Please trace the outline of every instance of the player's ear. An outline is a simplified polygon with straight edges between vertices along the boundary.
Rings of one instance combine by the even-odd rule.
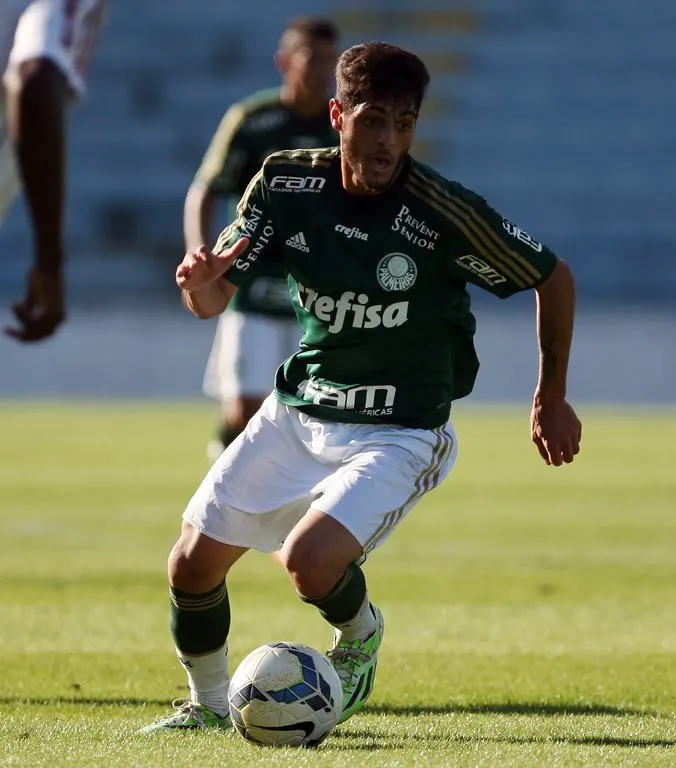
[[[288,68],[289,57],[287,53],[280,49],[274,55],[274,62],[276,67],[279,72],[283,75],[285,74]]]
[[[329,113],[332,127],[337,131],[341,131],[343,126],[343,108],[341,102],[334,98],[331,98],[329,104]]]

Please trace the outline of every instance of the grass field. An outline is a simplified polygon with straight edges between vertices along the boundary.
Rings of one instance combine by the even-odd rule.
[[[624,414],[580,409],[585,425],[583,452],[572,467],[546,468],[528,438],[528,411],[457,409],[460,460],[444,486],[426,499],[365,566],[372,596],[385,613],[387,628],[375,691],[367,711],[340,727],[316,750],[278,750],[253,747],[234,734],[192,733],[141,737],[136,730],[167,710],[170,700],[185,693],[183,674],[174,657],[167,625],[166,555],[176,535],[183,506],[205,470],[204,443],[211,429],[212,410],[202,405],[133,404],[33,405],[6,403],[0,406],[0,761],[2,766],[372,766],[676,766],[676,412],[637,411]],[[229,581],[233,614],[231,657],[235,663],[252,648],[270,640],[292,639],[325,649],[330,634],[314,611],[297,600],[284,575],[271,560],[253,552],[239,564]]]

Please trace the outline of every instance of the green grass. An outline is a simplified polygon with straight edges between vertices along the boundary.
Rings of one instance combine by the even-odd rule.
[[[338,728],[318,750],[278,750],[253,747],[234,734],[188,733],[146,737],[136,733],[186,690],[167,629],[166,555],[177,534],[182,508],[205,471],[204,444],[212,425],[213,410],[203,405],[90,403],[84,404],[0,404],[0,765],[5,766],[385,766],[676,766],[676,412],[584,412],[583,452],[571,467],[546,468],[528,439],[528,411],[457,409],[461,458],[443,487],[425,499],[365,566],[372,596],[385,613],[388,628],[369,709]],[[297,600],[285,576],[270,559],[253,552],[238,564],[229,581],[233,613],[231,656],[234,664],[257,644],[288,638],[325,648],[330,634],[317,615]]]

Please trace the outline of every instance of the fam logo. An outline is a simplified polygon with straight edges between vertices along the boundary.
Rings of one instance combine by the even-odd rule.
[[[361,414],[371,416],[383,416],[392,415],[397,391],[395,386],[386,384],[370,385],[362,385],[341,389],[315,379],[311,378],[301,382],[298,387],[297,396],[316,405],[331,407],[342,410],[355,411]]]
[[[406,291],[415,283],[417,276],[417,267],[415,263],[408,255],[395,252],[384,256],[379,262],[377,268],[377,278],[380,285],[385,291]]]
[[[271,191],[280,192],[291,192],[295,193],[302,192],[320,193],[326,182],[325,178],[313,176],[302,177],[298,176],[277,175],[273,177],[270,183],[270,187]]]
[[[503,283],[507,282],[506,278],[484,261],[471,254],[467,254],[456,259],[456,263],[463,268],[475,274],[484,282],[491,287]]]
[[[535,251],[539,253],[542,252],[543,247],[541,243],[532,238],[530,234],[522,229],[512,222],[506,219],[503,219],[503,228],[513,237],[530,246]]]

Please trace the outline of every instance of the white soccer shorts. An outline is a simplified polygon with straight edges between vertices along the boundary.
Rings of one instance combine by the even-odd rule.
[[[34,0],[30,3],[23,0],[0,0],[0,70],[4,84],[10,85],[19,65],[23,62],[36,58],[48,59],[56,64],[66,77],[74,97],[80,98],[85,92],[85,78],[91,56],[104,19],[107,0]],[[13,146],[8,137],[5,115],[4,92],[4,87],[0,91],[0,223],[20,191],[20,183],[15,161]]]
[[[397,526],[426,493],[438,486],[453,468],[457,454],[457,442],[451,422],[432,430],[404,428],[395,425],[347,424],[319,420],[281,403],[271,394],[245,430],[225,451],[213,466],[188,504],[182,518],[205,535],[223,543],[269,552],[277,550],[308,509],[313,508],[333,517],[352,533],[367,554],[385,541]]]
[[[274,384],[275,372],[281,363],[297,351],[301,332],[295,317],[280,318],[229,310],[220,316],[204,377],[203,390],[206,395],[223,403],[241,396],[265,398]]]

